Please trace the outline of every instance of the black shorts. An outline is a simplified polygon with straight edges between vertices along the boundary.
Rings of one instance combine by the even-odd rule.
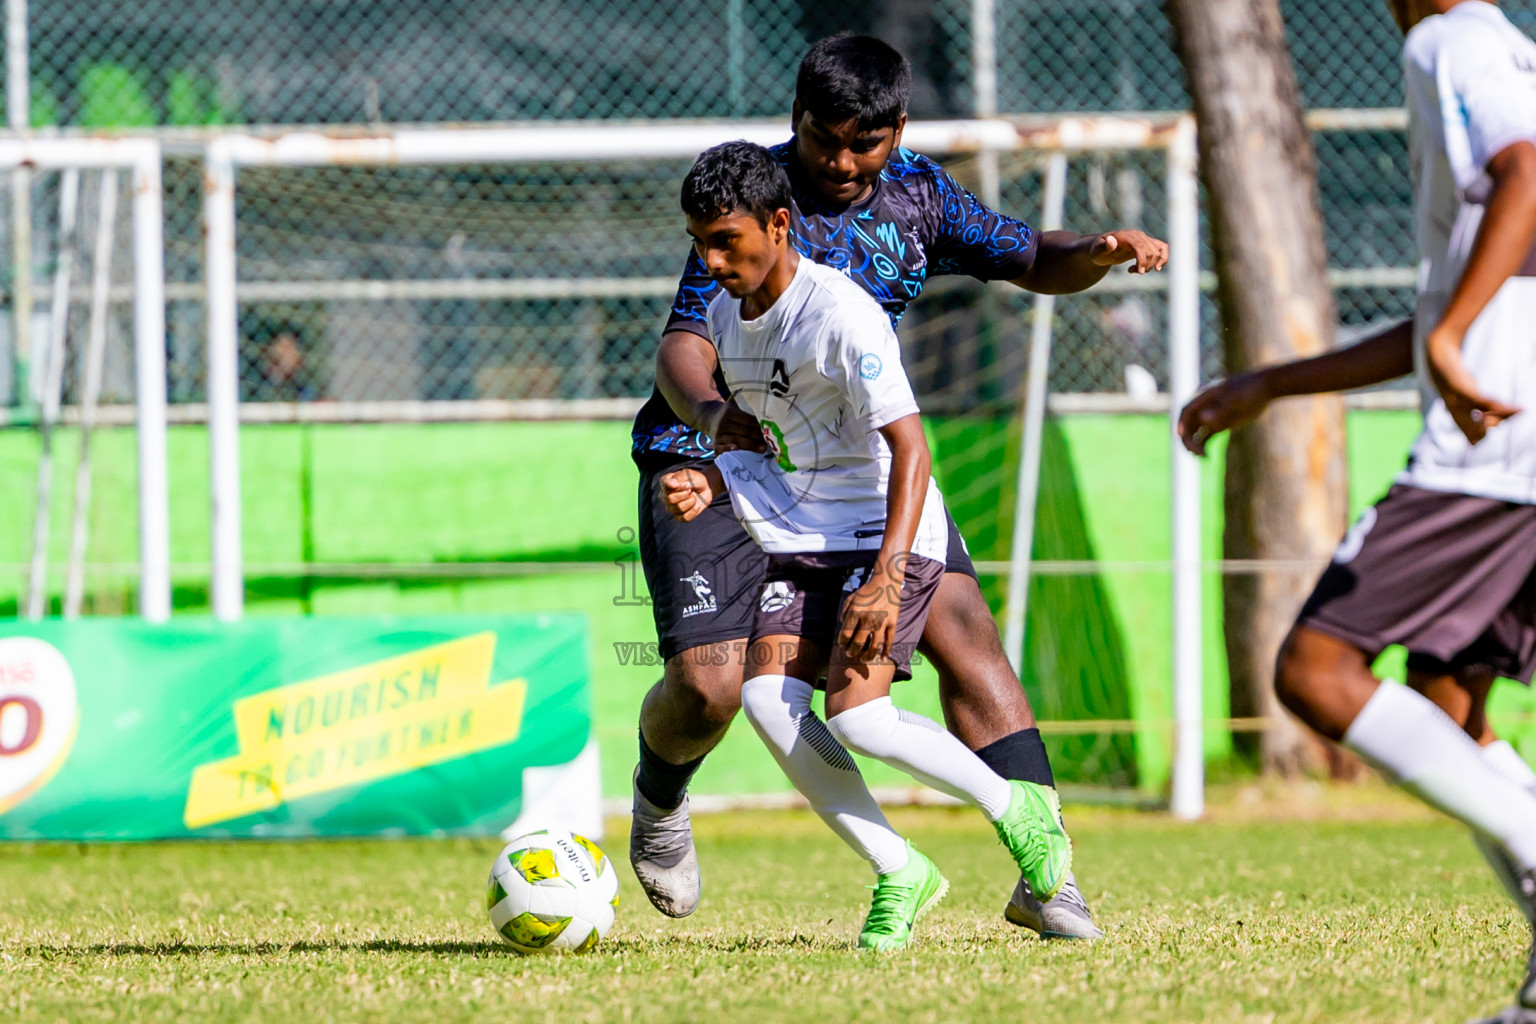
[[[648,588],[661,657],[665,660],[697,647],[720,644],[723,652],[731,642],[747,640],[751,635],[757,600],[769,559],[735,518],[728,495],[718,496],[708,509],[689,524],[672,519],[655,488],[659,476],[694,463],[683,462],[641,469],[637,496],[641,563]],[[977,576],[955,523],[946,510],[949,538],[945,571]]]
[[[879,559],[876,551],[771,554],[752,633],[753,639],[774,635],[795,636],[815,642],[829,655],[835,642],[845,601],[867,578],[868,571]],[[906,560],[894,646],[890,654],[897,682],[911,678],[911,660],[926,623],[929,606],[946,569],[943,564],[914,555]]]
[[[1389,645],[1399,644],[1409,649],[1409,668],[1439,675],[1476,667],[1529,684],[1536,669],[1536,506],[1395,484],[1381,501],[1366,511],[1350,530],[1301,611],[1297,623],[1349,642],[1373,658]]]
[[[660,476],[690,464],[682,463],[640,472],[638,499],[640,553],[662,658],[667,660],[696,647],[719,644],[724,652],[730,643],[748,640],[768,560],[765,552],[751,539],[735,517],[728,495],[719,495],[710,507],[688,524],[671,518],[655,487]]]

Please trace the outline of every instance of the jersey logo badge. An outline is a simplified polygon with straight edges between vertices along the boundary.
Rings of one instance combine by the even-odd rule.
[[[771,613],[781,611],[788,608],[793,602],[795,594],[793,585],[786,581],[775,581],[765,585],[760,594],[759,603],[760,610],[765,613]]]
[[[858,365],[858,370],[861,377],[866,380],[872,381],[878,378],[883,368],[882,362],[878,355],[870,352],[860,358]]]
[[[769,392],[778,397],[784,397],[789,393],[790,383],[785,362],[781,359],[775,359],[769,384]]]
[[[927,264],[926,251],[918,235],[918,230],[915,226],[909,233],[908,237],[915,251],[916,259],[910,267],[910,271],[914,273],[924,270]]]
[[[692,586],[697,602],[684,607],[680,614],[682,618],[692,617],[701,614],[717,612],[716,600],[709,581],[700,572],[696,571],[689,576],[680,578],[679,582],[687,583]]]

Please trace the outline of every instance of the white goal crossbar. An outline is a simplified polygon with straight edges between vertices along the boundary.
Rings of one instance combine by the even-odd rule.
[[[140,612],[145,619],[159,623],[169,618],[171,608],[166,420],[165,277],[161,142],[151,138],[0,138],[0,167],[12,170],[127,169],[131,171],[135,380],[137,396],[137,430],[140,573]]]
[[[713,145],[738,138],[771,145],[784,140],[782,123],[635,125],[567,125],[488,129],[402,130],[365,137],[304,131],[268,137],[222,134],[206,144],[204,220],[206,242],[207,382],[212,498],[212,604],[215,617],[231,622],[244,614],[238,441],[239,423],[238,336],[235,197],[237,169],[242,166],[291,167],[477,164],[688,158]],[[1071,117],[1038,124],[996,119],[909,123],[902,142],[919,151],[941,154],[1035,151],[1066,153],[1134,149],[1165,149],[1168,154],[1168,210],[1172,252],[1166,284],[1169,294],[1171,416],[1194,392],[1198,384],[1200,287],[1194,120],[1189,114],[1169,117]],[[1199,464],[1170,437],[1173,462],[1173,588],[1175,716],[1178,722],[1172,809],[1182,817],[1198,817],[1203,807]],[[1033,401],[1026,402],[1026,445],[1020,478],[1021,518],[1032,522],[1044,411],[1044,358],[1050,344],[1049,313],[1042,309],[1044,326],[1034,332]],[[1021,547],[1016,536],[1006,621],[1015,665],[1020,657],[1030,554],[1028,540]]]

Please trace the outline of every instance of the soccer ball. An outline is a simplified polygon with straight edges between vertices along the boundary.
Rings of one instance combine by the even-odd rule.
[[[581,835],[557,830],[542,830],[517,837],[497,855],[490,874],[486,903],[492,926],[519,953],[586,952],[593,949],[612,926],[618,901],[618,876],[611,862],[595,844]]]

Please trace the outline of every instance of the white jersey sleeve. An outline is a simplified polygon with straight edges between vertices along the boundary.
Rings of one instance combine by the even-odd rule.
[[[873,431],[920,411],[902,363],[899,343],[885,313],[872,303],[840,305],[829,320],[822,343],[823,363],[821,371],[845,396],[849,404],[853,422]]]
[[[1522,141],[1536,141],[1536,67],[1529,66],[1529,55],[1509,45],[1495,26],[1476,24],[1457,32],[1439,32],[1433,58],[1446,155],[1458,189],[1469,202],[1485,202],[1492,184],[1485,173],[1489,161],[1509,145]]]

